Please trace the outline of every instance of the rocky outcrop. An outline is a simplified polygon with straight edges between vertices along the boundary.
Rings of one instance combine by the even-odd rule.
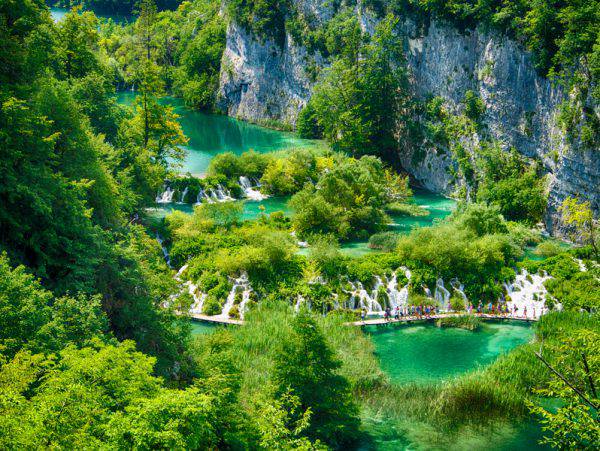
[[[579,195],[590,200],[596,211],[600,211],[600,150],[582,150],[570,148],[557,124],[557,108],[566,96],[563,90],[548,80],[537,75],[529,55],[514,41],[497,33],[478,30],[462,33],[451,26],[433,22],[422,32],[407,20],[400,31],[406,36],[406,54],[415,93],[419,98],[431,95],[444,97],[450,107],[458,111],[462,108],[461,102],[467,90],[474,90],[486,104],[485,122],[488,132],[507,147],[513,146],[524,155],[540,160],[549,175],[549,203],[546,225],[550,232],[557,232],[557,207],[567,195]],[[220,89],[220,105],[230,115],[255,122],[274,120],[293,125],[299,112],[309,99],[314,81],[309,75],[311,67],[323,67],[327,63],[318,55],[310,55],[288,36],[283,47],[256,39],[232,23],[228,31]],[[415,148],[401,150],[400,159],[404,167],[417,180],[431,190],[448,193],[452,191],[454,182],[447,170],[455,163],[443,149],[432,149],[426,152]],[[327,5],[325,0],[304,0],[299,6],[318,12],[320,4]],[[365,30],[371,30],[375,21],[371,16],[361,15],[361,22]]]

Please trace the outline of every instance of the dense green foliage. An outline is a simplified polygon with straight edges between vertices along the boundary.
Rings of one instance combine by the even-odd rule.
[[[209,179],[218,180],[230,186],[235,185],[241,176],[250,177],[260,181],[262,191],[268,194],[280,196],[293,195],[289,205],[295,210],[292,219],[293,228],[301,238],[316,234],[323,235],[332,235],[341,240],[359,237],[365,238],[375,232],[382,231],[389,220],[385,211],[391,206],[402,207],[411,195],[407,178],[395,174],[383,165],[380,159],[368,156],[356,159],[326,150],[299,149],[288,153],[272,154],[245,153],[240,156],[229,153],[220,154],[211,161],[208,172]]]
[[[395,30],[397,19],[388,17],[378,25],[372,37],[356,51],[347,51],[340,54],[316,85],[309,104],[299,118],[299,130],[304,136],[311,137],[322,135],[330,142],[333,148],[357,155],[370,154],[382,156],[389,161],[393,161],[396,154],[397,139],[393,134],[396,129],[396,124],[406,119],[405,114],[406,105],[409,101],[407,75],[404,67],[401,41]],[[358,42],[367,41],[366,37],[361,36]]]
[[[592,260],[593,252],[585,252],[584,248],[583,252],[578,250],[574,252],[564,252],[539,262],[526,261],[522,264],[531,271],[536,272],[540,270],[546,271],[552,278],[544,283],[554,302],[560,303],[565,309],[577,311],[583,310],[596,311],[600,306],[600,283],[599,279],[600,271],[596,260]],[[578,257],[583,259],[580,263],[575,259]],[[581,271],[580,264],[586,269],[585,271]]]
[[[129,15],[138,12],[139,8],[139,0],[59,0],[54,3],[61,6],[68,7],[81,5],[86,9],[101,13]],[[181,0],[156,0],[156,3],[159,9],[175,9],[181,2]]]
[[[107,78],[110,72],[98,44],[97,24],[91,13],[71,12],[58,26],[52,23],[48,11],[42,2],[24,2],[20,7],[10,4],[0,10],[3,42],[0,127],[2,180],[0,192],[4,200],[0,209],[0,245],[12,265],[24,264],[57,298],[56,302],[47,300],[48,293],[40,298],[40,328],[46,320],[52,323],[52,315],[44,313],[44,303],[53,305],[57,314],[76,315],[85,299],[90,299],[90,310],[100,302],[114,337],[135,339],[139,348],[158,357],[158,372],[169,372],[185,345],[186,327],[166,311],[157,310],[156,306],[175,288],[173,282],[164,276],[167,270],[156,242],[134,223],[168,171],[166,161],[157,161],[159,147],[128,138],[129,134],[144,134],[135,113],[121,110],[108,100]],[[157,141],[166,142],[161,134],[181,133],[177,124],[153,133]],[[184,374],[187,370],[186,365],[177,364]],[[39,329],[31,329],[33,340]]]
[[[197,108],[213,108],[225,30],[215,1],[184,2],[178,10],[159,13],[151,0],[138,3],[139,20],[125,27],[98,22],[93,14],[76,9],[55,25],[41,0],[0,3],[0,197],[0,449],[75,448],[134,449],[347,449],[361,437],[360,409],[409,421],[426,432],[416,441],[426,447],[452,445],[457,434],[525,417],[527,405],[543,418],[554,446],[593,447],[598,441],[597,419],[585,403],[540,363],[531,352],[538,349],[596,404],[598,321],[594,313],[600,305],[595,231],[588,205],[573,199],[563,205],[565,220],[592,246],[559,253],[541,262],[523,262],[530,271],[546,270],[552,277],[546,283],[550,298],[566,311],[545,316],[537,327],[538,340],[502,357],[491,366],[435,386],[392,386],[382,373],[370,340],[357,328],[345,326],[357,312],[346,312],[355,283],[372,290],[378,277],[396,276],[399,287],[409,285],[413,304],[436,302],[422,295],[440,278],[461,280],[471,301],[496,301],[502,294],[502,283],[510,280],[523,247],[536,239],[533,233],[512,219],[534,224],[542,215],[543,197],[535,166],[485,139],[473,154],[460,148],[458,127],[483,134],[483,103],[471,92],[464,97],[464,112],[454,116],[444,111],[443,102],[432,100],[426,139],[441,139],[458,160],[458,175],[467,182],[466,198],[480,202],[462,206],[449,220],[401,238],[384,232],[388,211],[424,214],[405,202],[410,196],[406,178],[391,172],[372,152],[388,158],[396,144],[391,132],[407,101],[394,20],[387,17],[370,40],[363,36],[354,16],[341,9],[323,31],[296,12],[293,3],[256,0],[230,2],[230,14],[244,13],[240,24],[279,41],[285,28],[299,35],[306,24],[309,30],[302,39],[336,59],[300,122],[310,134],[324,134],[335,146],[356,156],[322,150],[307,150],[275,155],[224,154],[213,160],[207,179],[173,178],[173,165],[183,158],[184,137],[173,109],[160,103],[168,88]],[[188,266],[175,281],[159,246],[142,224],[145,210],[165,180],[181,194],[185,185],[192,203],[199,191],[223,185],[235,191],[240,175],[259,179],[265,193],[292,196],[293,217],[276,212],[243,222],[240,202],[206,203],[196,207],[193,214],[173,213],[157,225],[176,267]],[[219,314],[236,278],[246,274],[252,287],[243,329],[226,329],[193,341],[186,316],[193,295],[205,294],[204,313]],[[378,252],[357,259],[341,255],[336,240],[367,236]],[[135,85],[140,94],[132,109],[117,106],[112,96],[115,82]],[[540,407],[534,395],[558,397],[564,402],[556,412]],[[443,321],[448,325],[474,327],[478,321],[472,316]],[[325,113],[340,101],[346,102],[336,114],[343,119],[341,129]],[[376,295],[384,308],[392,304],[383,287]],[[309,240],[308,253],[298,253],[299,239]],[[84,4],[109,9],[116,3],[97,1]],[[239,292],[230,314],[241,316]],[[180,284],[183,280],[194,282],[191,293]],[[366,6],[383,11],[383,6],[370,1]],[[412,269],[410,285],[403,266]],[[435,1],[421,4],[433,10]]]
[[[154,63],[152,70],[155,81],[160,81],[161,86],[176,95],[182,97],[187,105],[194,108],[210,110],[214,108],[221,64],[221,58],[225,45],[225,24],[219,14],[220,2],[212,0],[196,0],[192,2],[184,2],[177,10],[156,12],[155,8],[150,16],[141,14],[133,24],[120,25],[110,22],[103,24],[100,30],[102,46],[110,56],[110,63],[114,70],[115,82],[122,86],[130,86],[139,90],[144,72],[140,66],[149,54]],[[144,28],[144,33],[140,35],[139,28]],[[140,54],[139,40],[143,41]]]

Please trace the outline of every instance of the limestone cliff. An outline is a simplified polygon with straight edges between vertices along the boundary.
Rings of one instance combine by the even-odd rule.
[[[539,159],[549,175],[549,204],[546,224],[550,232],[557,232],[556,208],[566,196],[579,194],[591,200],[596,211],[600,211],[600,150],[580,150],[569,147],[556,122],[558,105],[566,98],[562,89],[536,74],[529,54],[516,43],[499,33],[476,30],[462,34],[451,26],[433,22],[424,30],[418,30],[409,20],[402,25],[401,33],[406,36],[406,53],[415,96],[423,97],[431,95],[444,97],[452,108],[458,111],[467,89],[477,92],[486,105],[485,121],[489,134],[509,146],[515,146],[522,154]],[[220,89],[220,105],[230,115],[256,122],[274,120],[293,125],[298,113],[309,99],[314,82],[309,75],[309,67],[322,67],[327,63],[318,55],[311,55],[288,36],[282,48],[273,42],[257,40],[235,24],[229,25]],[[454,163],[447,153],[433,149],[416,159],[415,148],[400,151],[400,159],[405,168],[417,180],[431,190],[448,193],[454,188],[448,169]],[[323,20],[330,14],[327,0],[304,0],[299,6],[320,12]],[[357,12],[366,31],[370,31],[375,21],[372,17]]]

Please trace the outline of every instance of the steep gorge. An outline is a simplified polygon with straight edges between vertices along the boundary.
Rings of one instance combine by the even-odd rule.
[[[451,110],[458,113],[463,107],[461,102],[468,90],[476,92],[487,107],[483,118],[488,134],[508,148],[514,146],[521,154],[540,161],[548,175],[548,207],[545,222],[549,233],[561,234],[557,208],[565,197],[577,195],[590,200],[595,211],[600,211],[600,155],[598,150],[570,144],[558,123],[558,108],[568,95],[562,86],[537,74],[530,54],[514,41],[498,32],[485,30],[459,31],[454,26],[433,20],[425,27],[420,27],[407,17],[401,24],[399,32],[404,36],[405,51],[414,96],[423,99],[429,96],[442,96]],[[314,68],[324,68],[329,62],[318,53],[311,53],[287,34],[283,43],[255,36],[232,21],[228,28],[219,89],[219,106],[230,115],[258,123],[277,122],[294,126],[299,112],[309,99],[315,82]],[[435,192],[451,193],[456,182],[448,170],[457,164],[444,148],[407,146],[398,150],[401,164],[415,179]],[[294,6],[322,23],[328,21],[334,12],[330,2],[323,0],[302,0]],[[368,12],[356,7],[362,29],[370,33],[378,19]]]

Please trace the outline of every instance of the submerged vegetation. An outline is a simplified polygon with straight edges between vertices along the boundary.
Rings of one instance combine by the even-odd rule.
[[[413,2],[366,2],[361,5],[385,16],[368,38],[345,2],[336,3],[332,19],[321,28],[289,1],[249,0],[183,2],[173,11],[174,2],[87,0],[75,3],[101,11],[136,12],[138,19],[122,26],[76,7],[55,24],[42,0],[0,3],[0,254],[0,449],[350,449],[374,446],[369,419],[385,420],[411,447],[458,447],[465,436],[485,441],[501,427],[513,432],[523,420],[539,419],[547,443],[561,449],[594,449],[600,441],[597,388],[600,381],[599,273],[596,224],[589,202],[569,197],[559,211],[581,245],[568,250],[541,243],[542,261],[523,260],[524,248],[542,242],[540,231],[531,229],[543,217],[546,194],[538,165],[504,148],[483,131],[484,103],[472,92],[466,94],[460,112],[449,112],[440,98],[416,103],[409,94],[396,17],[383,14],[401,10],[420,11]],[[178,174],[187,141],[174,109],[162,100],[167,91],[183,98],[188,107],[215,111],[219,78],[228,19],[279,45],[287,34],[330,59],[331,67],[316,78],[315,94],[298,118],[301,133],[329,141],[312,148],[270,153],[223,153],[212,159],[205,179]],[[439,320],[439,326],[470,329],[456,333],[477,334],[486,327],[472,309],[495,312],[516,300],[545,310],[522,315],[536,320],[534,341],[511,350],[489,365],[435,383],[395,383],[384,371],[369,334],[347,324],[365,314],[433,309],[461,312]],[[510,18],[512,32],[531,37],[540,69],[559,71],[596,51],[586,39],[574,42],[573,24],[592,29],[578,14],[589,9],[575,4],[551,16],[552,46],[544,57],[535,15],[549,5],[516,3],[516,10],[456,2],[453,8],[426,0],[417,7],[468,27],[474,20]],[[389,229],[390,215],[425,216],[430,211],[413,203],[407,175],[396,171],[398,148],[407,143],[439,146],[455,156],[459,207],[446,219],[401,235]],[[189,312],[244,320],[244,327],[218,328],[211,334],[192,337]],[[288,196],[292,213],[262,211],[244,220],[242,198],[257,200],[267,196]],[[146,209],[155,205],[159,201],[194,204],[193,213],[176,212],[150,223]],[[367,239],[373,251],[359,258],[341,253],[340,244]],[[134,87],[138,94],[131,109],[115,103],[115,90]],[[460,145],[476,134],[482,138],[470,152]],[[522,12],[525,30],[518,27]]]

